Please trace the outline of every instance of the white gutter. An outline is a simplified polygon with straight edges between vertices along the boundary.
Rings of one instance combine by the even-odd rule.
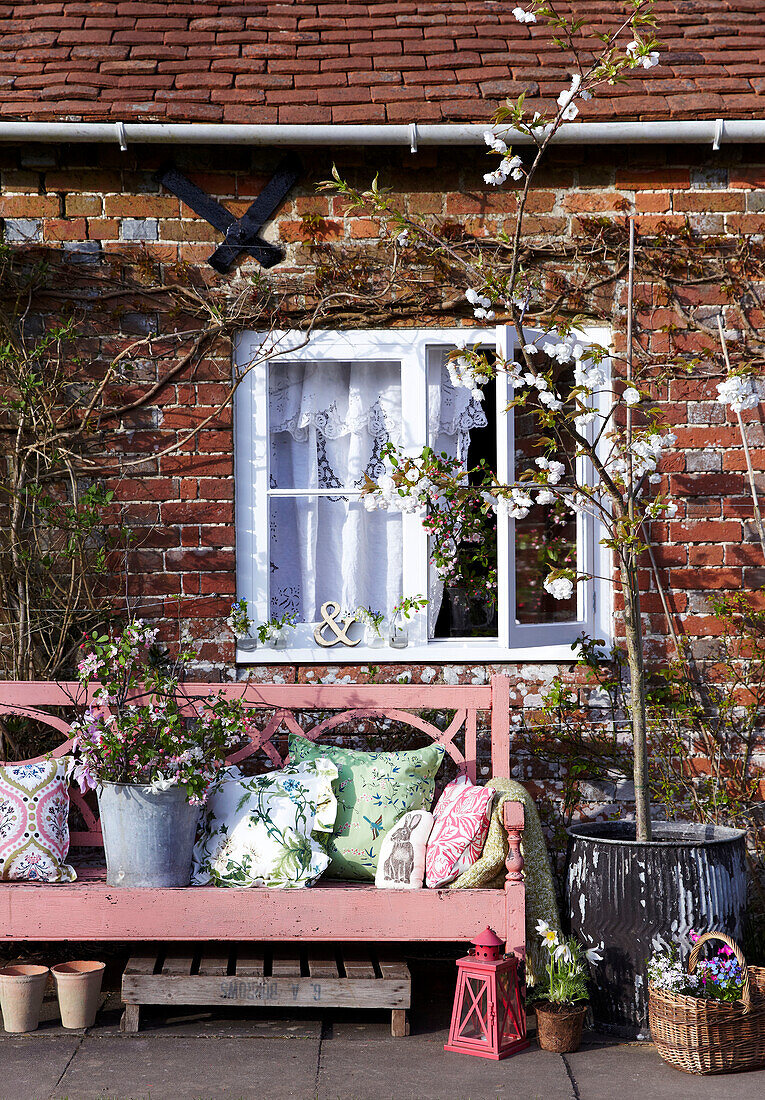
[[[0,142],[95,143],[118,142],[123,151],[131,144],[223,144],[285,146],[359,145],[380,146],[407,146],[415,153],[420,146],[460,145],[484,145],[483,135],[489,126],[482,124],[337,125],[248,125],[177,123],[25,122],[2,121],[0,125]],[[553,138],[556,144],[710,144],[718,150],[721,143],[765,143],[765,120],[717,120],[700,121],[588,122],[563,124]],[[528,135],[516,134],[512,144],[521,145],[533,143]],[[496,132],[505,135],[506,128],[495,125]]]

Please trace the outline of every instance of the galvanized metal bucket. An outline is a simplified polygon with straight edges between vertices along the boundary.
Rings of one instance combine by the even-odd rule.
[[[567,896],[572,933],[587,947],[604,945],[602,962],[592,965],[591,1002],[596,1028],[628,1038],[648,1038],[648,989],[646,966],[653,951],[677,943],[684,955],[691,949],[690,932],[724,931],[737,940],[741,938],[747,888],[745,832],[720,826],[654,822],[652,842],[636,842],[634,822],[601,822],[576,825],[569,829]]]
[[[187,802],[185,787],[175,787],[153,793],[149,787],[128,784],[102,783],[97,792],[107,867],[107,885],[121,887],[178,887],[189,885],[193,849],[200,808]]]

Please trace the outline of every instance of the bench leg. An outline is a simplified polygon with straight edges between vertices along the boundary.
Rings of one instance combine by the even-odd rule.
[[[140,1025],[140,1005],[134,1004],[124,1004],[124,1009],[120,1023],[120,1031],[127,1033],[138,1033]]]
[[[404,1038],[410,1034],[410,1026],[408,1012],[403,1009],[395,1009],[391,1011],[391,1036],[394,1038]]]

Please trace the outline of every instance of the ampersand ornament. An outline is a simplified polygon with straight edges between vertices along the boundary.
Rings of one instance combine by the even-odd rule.
[[[355,616],[351,615],[346,616],[340,626],[340,619],[342,612],[341,604],[331,600],[324,603],[321,608],[321,613],[323,621],[316,626],[314,632],[314,638],[317,644],[325,648],[334,646],[339,643],[352,647],[358,645],[361,639],[352,640],[348,637],[347,632],[351,625],[356,621]],[[324,634],[328,629],[334,634],[334,638],[329,638]]]

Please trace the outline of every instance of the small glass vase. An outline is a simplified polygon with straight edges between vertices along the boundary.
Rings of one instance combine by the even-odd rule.
[[[257,636],[247,635],[239,635],[236,640],[237,648],[243,651],[252,651],[256,649],[258,645],[258,641]]]
[[[382,632],[384,625],[382,622],[379,627],[368,625],[365,627],[363,639],[364,645],[369,648],[379,648],[385,645],[385,638]]]
[[[407,648],[409,639],[408,621],[404,615],[403,611],[398,610],[394,615],[390,624],[389,642],[391,647],[397,649]]]
[[[270,634],[269,634],[264,643],[266,647],[277,649],[282,649],[286,648],[286,634],[280,630]]]

